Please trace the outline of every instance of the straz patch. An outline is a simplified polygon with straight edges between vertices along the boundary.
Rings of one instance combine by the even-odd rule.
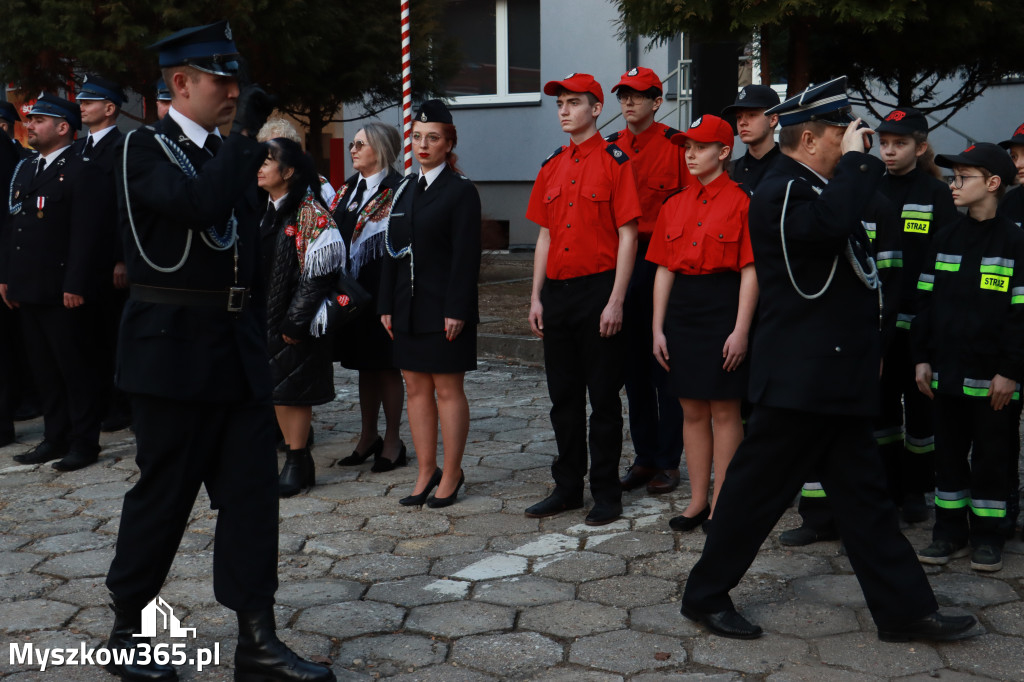
[[[1009,277],[989,274],[982,274],[980,288],[982,289],[1003,292],[1007,292],[1009,289]]]
[[[904,225],[904,232],[909,233],[928,234],[930,227],[930,221],[910,219],[906,219]]]

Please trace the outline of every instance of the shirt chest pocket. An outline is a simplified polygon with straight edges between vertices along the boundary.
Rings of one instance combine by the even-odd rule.
[[[648,177],[647,182],[647,188],[653,194],[659,197],[659,201],[663,200],[665,196],[679,189],[679,180],[677,176],[671,175],[653,175]]]
[[[545,193],[544,199],[544,203],[548,205],[557,200],[561,193],[561,185],[555,185],[557,186],[548,187]]]
[[[703,240],[702,268],[706,270],[729,269],[737,269],[740,251],[740,244],[742,236],[742,227],[737,216],[729,216],[725,219],[720,218],[709,224],[699,225],[700,229],[704,229]]]
[[[581,199],[586,199],[592,202],[606,202],[610,201],[611,195],[611,187],[602,185],[591,185],[582,187],[581,194]]]

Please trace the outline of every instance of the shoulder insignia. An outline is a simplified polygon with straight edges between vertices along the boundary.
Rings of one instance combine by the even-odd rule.
[[[623,151],[614,144],[610,144],[606,147],[606,151],[615,159],[617,163],[621,164],[626,162],[630,158]]]
[[[663,206],[670,199],[681,192],[686,188],[684,187],[675,190],[665,197],[663,201]]]
[[[155,132],[155,127],[151,124],[147,125],[146,124],[143,128],[146,130],[151,132]]]
[[[469,181],[469,180],[468,176],[461,174],[457,174],[457,176],[463,180]]]
[[[667,126],[664,132],[666,138],[670,140],[675,135],[682,132],[678,130]]]
[[[545,165],[563,151],[568,147],[565,146],[560,146],[541,163],[542,167]]]
[[[617,141],[621,135],[621,131],[617,131],[605,137],[605,141],[611,143]]]

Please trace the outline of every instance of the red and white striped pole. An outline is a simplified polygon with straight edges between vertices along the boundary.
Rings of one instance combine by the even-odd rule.
[[[400,0],[401,4],[402,67],[403,121],[404,156],[404,170],[406,175],[411,171],[412,161],[411,127],[412,123],[411,66],[410,33],[410,0]]]

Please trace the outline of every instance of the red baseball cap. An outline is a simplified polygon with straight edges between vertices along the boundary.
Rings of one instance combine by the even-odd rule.
[[[611,92],[615,92],[620,87],[628,87],[638,92],[644,92],[652,88],[657,88],[659,92],[663,92],[662,84],[661,80],[653,70],[645,67],[635,67],[622,75],[619,82],[611,88]]]
[[[559,91],[563,89],[572,92],[591,92],[603,105],[604,101],[603,91],[600,85],[592,75],[584,73],[569,73],[560,80],[555,80],[547,82],[544,86],[543,91],[545,95],[557,96]]]
[[[707,114],[693,121],[687,131],[678,133],[672,136],[671,142],[682,147],[687,139],[702,143],[717,142],[732,148],[734,144],[734,138],[732,126],[721,118],[712,114]]]

